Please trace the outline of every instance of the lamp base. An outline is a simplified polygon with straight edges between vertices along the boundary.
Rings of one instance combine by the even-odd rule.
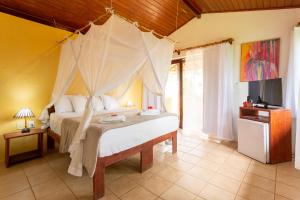
[[[30,129],[28,128],[23,128],[21,131],[21,133],[26,133],[30,132]]]

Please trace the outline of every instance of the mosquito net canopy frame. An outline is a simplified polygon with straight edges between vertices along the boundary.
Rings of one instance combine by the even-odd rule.
[[[113,14],[103,25],[90,24],[90,29],[85,35],[79,34],[77,38],[73,40],[69,39],[62,45],[59,65],[55,85],[53,90],[51,102],[45,108],[40,118],[42,120],[47,120],[47,109],[57,102],[66,92],[75,76],[77,70],[79,70],[88,91],[89,97],[79,126],[76,132],[69,149],[71,161],[68,171],[71,175],[82,176],[83,162],[83,141],[86,136],[86,131],[91,121],[93,114],[93,98],[104,94],[116,88],[137,75],[146,87],[152,92],[163,96],[168,74],[168,70],[170,66],[174,47],[174,43],[165,38],[160,39],[156,37],[150,32],[141,32],[138,27]]]

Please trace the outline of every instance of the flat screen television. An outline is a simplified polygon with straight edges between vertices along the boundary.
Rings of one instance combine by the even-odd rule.
[[[249,82],[249,91],[248,89],[249,98],[253,100],[253,103],[258,103],[267,105],[278,106],[282,106],[282,81],[281,77],[276,79],[264,80],[259,81],[255,81]]]

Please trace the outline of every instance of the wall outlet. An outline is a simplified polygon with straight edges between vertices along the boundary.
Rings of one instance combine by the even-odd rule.
[[[24,120],[20,121],[22,120],[16,122],[18,123],[16,125],[18,130],[19,129],[23,129],[25,127],[25,123]]]
[[[29,128],[34,128],[35,126],[35,121],[33,120],[28,121],[28,124],[27,124]]]

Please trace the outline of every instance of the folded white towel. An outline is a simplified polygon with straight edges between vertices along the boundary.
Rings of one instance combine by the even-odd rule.
[[[160,110],[156,109],[149,109],[145,111],[143,111],[139,114],[141,115],[159,115],[160,114]]]
[[[126,121],[126,116],[124,115],[117,115],[115,116],[104,116],[100,118],[98,122],[100,123],[104,123],[117,122],[122,122]]]

